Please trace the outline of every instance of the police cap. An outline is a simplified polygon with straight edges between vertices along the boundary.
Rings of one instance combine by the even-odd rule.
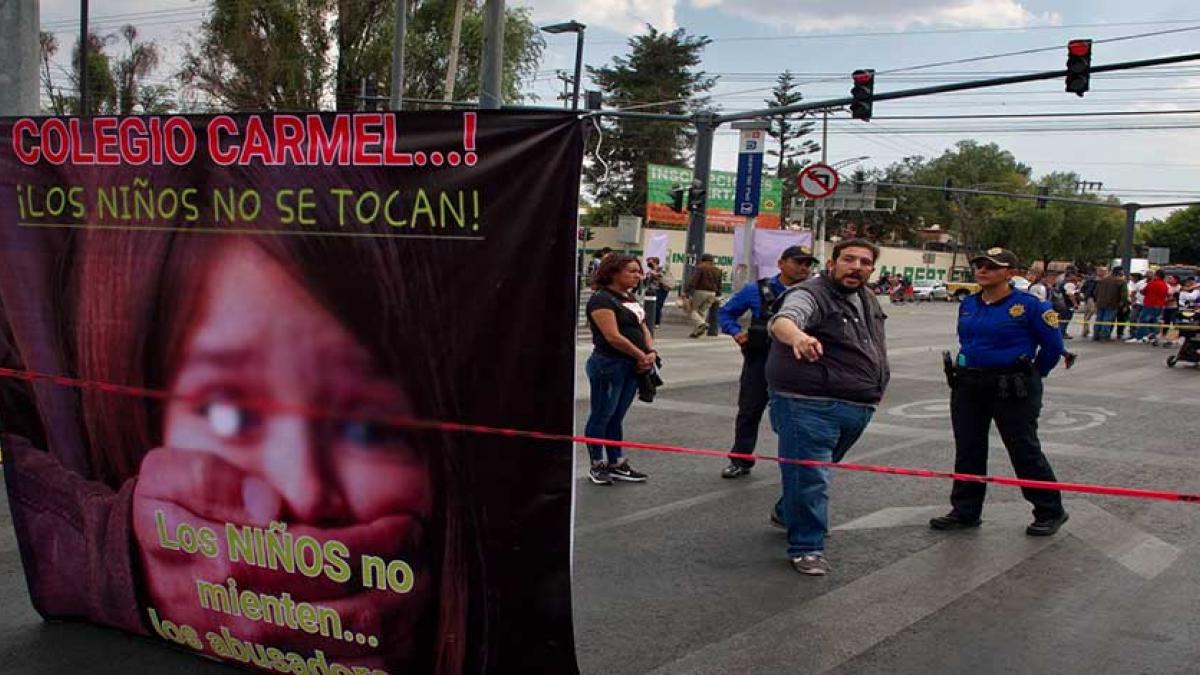
[[[792,259],[798,262],[809,262],[815,264],[819,260],[814,256],[809,248],[804,246],[795,245],[787,247],[781,254],[780,260]]]
[[[990,262],[1001,267],[1014,269],[1020,266],[1019,258],[1012,251],[998,247],[994,247],[972,258],[969,263],[974,264],[981,261]]]

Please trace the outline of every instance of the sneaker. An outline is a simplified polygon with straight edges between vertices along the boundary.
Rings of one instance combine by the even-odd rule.
[[[728,466],[723,469],[721,473],[721,477],[727,479],[734,479],[750,475],[752,467],[731,462]]]
[[[1069,514],[1064,511],[1060,516],[1046,519],[1037,519],[1026,528],[1026,534],[1030,536],[1050,536],[1055,534],[1060,528],[1064,524],[1069,520]]]
[[[613,480],[628,482],[645,482],[648,478],[647,474],[635,470],[630,467],[627,460],[622,460],[620,463],[608,465],[607,472]]]
[[[1132,338],[1125,339],[1124,342],[1125,343],[1129,344],[1136,343],[1140,342],[1139,338],[1130,337]]]
[[[824,576],[830,571],[830,567],[822,552],[810,552],[791,559],[791,564],[796,571],[802,574],[814,576]]]
[[[589,479],[593,484],[600,485],[612,485],[613,481],[607,464],[602,461],[597,463],[593,463],[589,471]]]
[[[928,522],[932,530],[957,530],[978,527],[982,521],[978,518],[971,520],[963,519],[957,513],[953,512],[946,515],[933,518]]]

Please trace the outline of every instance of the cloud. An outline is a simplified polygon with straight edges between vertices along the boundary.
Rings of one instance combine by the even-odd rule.
[[[590,27],[605,28],[622,33],[633,34],[642,32],[645,24],[650,24],[659,30],[668,31],[676,28],[676,0],[588,0],[581,2],[574,0],[519,0],[518,4],[532,7],[535,21],[540,24],[575,19]]]
[[[774,0],[691,0],[692,6],[699,8],[719,7],[722,11],[761,23],[786,26],[800,31],[830,31],[864,29],[883,29],[902,30],[914,27],[939,26],[966,28],[998,28],[1061,23],[1061,16],[1054,12],[1034,13],[1016,0],[857,0],[851,3],[838,0],[795,0],[785,3]]]

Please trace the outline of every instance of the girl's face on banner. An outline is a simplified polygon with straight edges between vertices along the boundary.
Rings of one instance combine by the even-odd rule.
[[[410,514],[419,523],[428,523],[433,501],[431,477],[426,461],[394,428],[362,420],[330,419],[318,413],[337,411],[357,415],[411,414],[406,392],[393,381],[382,376],[369,352],[271,257],[248,241],[223,248],[209,272],[199,316],[195,318],[172,391],[188,400],[175,399],[168,405],[164,433],[167,448],[211,452],[270,487],[245,496],[247,508],[276,513],[288,522],[329,525],[369,522],[391,514]],[[265,411],[256,404],[270,402]]]

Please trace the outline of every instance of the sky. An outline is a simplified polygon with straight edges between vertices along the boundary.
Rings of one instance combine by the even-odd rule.
[[[761,107],[776,75],[787,68],[797,75],[805,100],[824,100],[848,96],[851,70],[876,68],[876,93],[999,75],[1064,68],[1068,39],[1094,38],[1093,65],[1197,51],[1200,40],[1200,7],[1189,0],[876,0],[509,0],[509,5],[529,7],[537,25],[574,19],[586,24],[584,65],[600,66],[629,51],[627,41],[650,24],[661,30],[682,29],[711,39],[700,68],[719,79],[711,94],[713,105],[725,113]],[[888,117],[920,115],[1200,110],[1200,66],[1200,62],[1091,76],[1091,91],[1082,99],[1063,91],[1063,81],[1054,80],[875,104],[872,122],[851,121],[847,112],[834,113],[829,124],[828,161],[868,156],[861,165],[881,168],[910,155],[936,156],[963,138],[996,143],[1033,168],[1034,177],[1054,171],[1075,170],[1084,180],[1104,183],[1099,193],[1137,202],[1200,200],[1200,114],[1165,114],[1088,118],[903,120]],[[145,36],[169,47],[162,78],[177,59],[180,45],[196,30],[207,3],[193,0],[92,0],[90,13],[97,31],[115,31],[122,23],[133,22]],[[555,72],[574,69],[575,35],[547,35],[541,71],[528,88],[545,105],[557,106],[563,86]],[[40,0],[43,29],[59,31],[60,40],[69,45],[78,29],[78,0]],[[737,133],[723,126],[715,137],[713,167],[735,170]],[[1049,50],[914,70],[915,66],[1045,48]],[[1104,39],[1178,31],[1101,43]],[[1143,211],[1143,217],[1164,216],[1170,211]]]

